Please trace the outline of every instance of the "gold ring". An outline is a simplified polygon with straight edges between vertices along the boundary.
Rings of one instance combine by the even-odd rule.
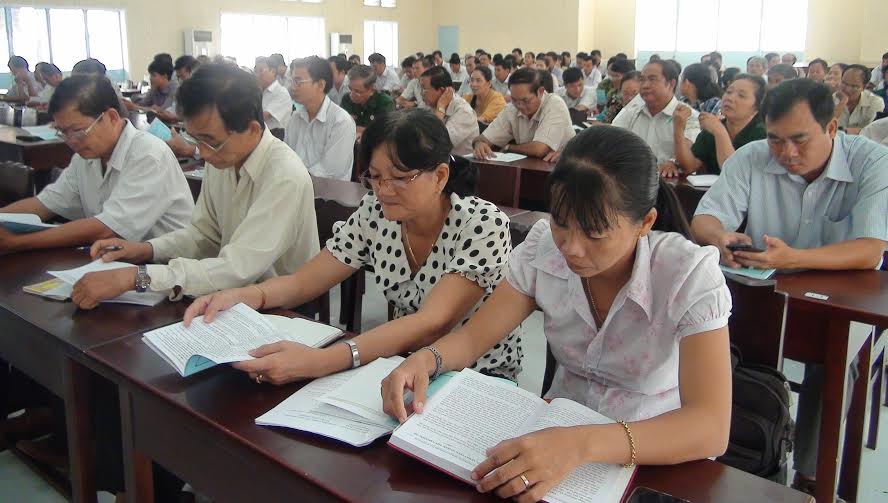
[[[520,477],[525,486],[525,491],[529,486],[530,484],[528,479],[527,478],[524,474],[521,474]]]
[[[262,382],[263,376],[261,373],[256,376],[255,381],[256,383],[261,384]]]

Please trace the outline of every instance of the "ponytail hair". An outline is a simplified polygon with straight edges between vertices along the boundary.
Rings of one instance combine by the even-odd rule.
[[[546,201],[553,221],[561,227],[574,222],[587,234],[601,234],[613,227],[621,214],[634,223],[641,222],[653,207],[659,213],[652,229],[660,231],[677,232],[690,239],[689,226],[675,192],[659,177],[656,158],[647,143],[631,131],[613,126],[604,125],[582,131],[567,143],[560,158],[547,180]]]
[[[450,155],[453,147],[447,130],[442,122],[429,110],[414,108],[387,113],[376,118],[363,133],[358,160],[360,171],[367,172],[373,152],[378,148],[385,148],[394,168],[406,172],[417,170],[422,172],[433,171],[441,164],[447,164],[449,168],[449,178],[443,190],[448,195],[454,193],[462,197],[475,195],[478,178],[477,167],[464,157]]]

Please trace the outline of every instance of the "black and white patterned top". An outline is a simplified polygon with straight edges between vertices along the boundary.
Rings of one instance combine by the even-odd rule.
[[[471,310],[461,324],[465,323],[489,296],[502,279],[511,246],[508,217],[493,204],[475,197],[462,197],[451,193],[451,209],[446,219],[440,235],[424,264],[412,278],[401,234],[401,222],[385,220],[379,201],[371,191],[363,199],[357,210],[344,222],[338,222],[334,227],[334,235],[326,244],[327,249],[340,261],[353,268],[361,268],[375,275],[375,281],[394,308],[396,318],[417,312],[425,299],[444,274],[458,274],[482,287],[485,291],[484,296]],[[520,327],[499,343],[470,367],[479,372],[515,380],[521,369],[521,352]]]

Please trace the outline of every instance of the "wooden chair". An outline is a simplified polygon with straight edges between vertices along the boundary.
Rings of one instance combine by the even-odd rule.
[[[782,370],[783,364],[783,344],[787,313],[787,295],[775,291],[775,281],[771,280],[762,281],[738,276],[729,275],[725,278],[733,300],[732,312],[729,322],[730,339],[741,351],[745,362],[759,364]]]
[[[19,162],[6,161],[0,163],[0,206],[5,206],[9,204],[35,195],[35,189],[34,172],[32,168]]]
[[[340,323],[345,326],[348,331],[360,334],[362,306],[361,298],[365,290],[365,274],[362,270],[358,272],[343,282],[340,286]],[[354,212],[355,208],[344,205],[336,201],[315,198],[315,206],[320,242],[322,246],[333,236],[333,226],[336,222],[346,220]]]

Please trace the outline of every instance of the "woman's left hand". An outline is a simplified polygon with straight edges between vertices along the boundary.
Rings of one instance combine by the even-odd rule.
[[[248,373],[251,379],[258,382],[269,382],[276,385],[280,385],[299,380],[318,376],[320,371],[318,365],[321,358],[319,354],[320,350],[290,341],[281,341],[261,346],[248,354],[256,359],[233,363],[232,366],[237,369]]]
[[[477,481],[477,487],[480,492],[494,491],[500,498],[514,497],[516,501],[523,503],[539,501],[575,468],[581,464],[576,431],[570,428],[555,427],[542,430],[501,442],[487,451],[488,458],[472,471],[472,478]]]
[[[721,132],[727,132],[723,124],[717,115],[703,112],[699,116],[699,122],[702,129],[710,133],[714,136]]]

